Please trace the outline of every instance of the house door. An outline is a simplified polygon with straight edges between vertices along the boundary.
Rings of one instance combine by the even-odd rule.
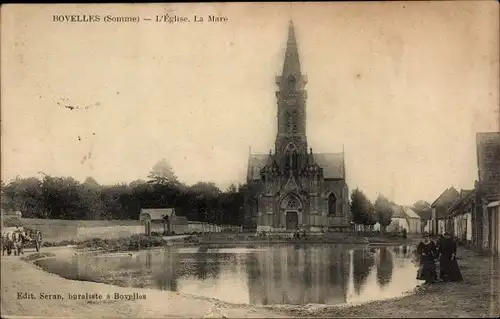
[[[293,230],[297,229],[298,225],[298,216],[297,212],[293,211],[288,211],[286,214],[286,229],[289,230]]]
[[[171,228],[170,219],[167,215],[163,220],[164,235],[170,235],[171,231]]]
[[[494,230],[493,224],[494,220],[492,210],[490,209],[488,209],[488,244],[491,252],[495,251],[494,250],[493,240],[494,236],[493,232]]]
[[[489,214],[489,229],[488,236],[489,236],[488,240],[491,252],[496,255],[499,251],[498,246],[499,226],[498,225],[499,222],[498,217],[498,212],[493,208],[489,208],[488,211],[489,211],[488,216]]]

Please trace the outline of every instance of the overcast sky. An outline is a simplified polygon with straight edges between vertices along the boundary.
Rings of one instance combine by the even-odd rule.
[[[39,171],[56,176],[72,176],[82,181],[89,175],[104,184],[144,179],[155,162],[162,158],[169,160],[180,180],[189,184],[199,181],[213,181],[223,188],[245,180],[249,151],[267,153],[273,146],[276,133],[276,106],[274,77],[282,68],[289,18],[293,17],[303,71],[308,75],[307,129],[308,141],[314,152],[338,152],[345,148],[347,179],[350,189],[359,187],[373,200],[379,192],[401,204],[410,204],[420,199],[432,201],[447,187],[471,189],[477,177],[475,135],[477,131],[499,131],[498,1],[455,2],[365,3],[254,4],[114,5],[8,5],[2,8],[1,58],[2,120],[2,181],[17,176],[35,176]],[[222,15],[229,19],[225,24],[173,24],[142,21],[138,23],[52,23],[53,14],[100,14],[152,17],[167,13],[188,16]],[[76,106],[72,111],[63,105]]]

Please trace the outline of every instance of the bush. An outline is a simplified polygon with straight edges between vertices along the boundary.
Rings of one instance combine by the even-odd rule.
[[[60,242],[55,243],[47,242],[42,245],[48,247],[58,246],[75,245],[79,248],[96,249],[108,251],[123,251],[138,250],[143,248],[156,247],[165,245],[167,242],[160,237],[149,237],[145,235],[131,235],[133,236],[114,239],[93,238],[80,241],[76,241],[72,240],[68,241],[65,240]]]

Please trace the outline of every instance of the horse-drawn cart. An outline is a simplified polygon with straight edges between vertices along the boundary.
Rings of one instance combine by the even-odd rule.
[[[6,251],[8,255],[11,255],[13,249],[15,255],[25,254],[23,251],[25,247],[31,248],[34,247],[38,253],[40,251],[42,244],[42,233],[39,231],[34,229],[23,227],[6,227],[2,229],[1,240],[2,256]]]

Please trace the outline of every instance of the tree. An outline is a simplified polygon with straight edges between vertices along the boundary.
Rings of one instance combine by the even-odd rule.
[[[129,186],[133,188],[138,187],[136,186],[142,185],[148,183],[144,180],[140,179],[136,180],[135,180],[129,183]]]
[[[46,212],[46,216],[49,218],[62,219],[84,219],[89,217],[87,209],[83,203],[82,205],[82,188],[80,183],[71,177],[53,177],[46,175],[43,180],[42,185],[43,200]]]
[[[175,174],[171,165],[167,160],[163,158],[154,165],[148,176],[149,180],[149,183],[165,185],[168,184],[178,184],[178,180]]]
[[[353,218],[353,222],[356,224],[370,225],[374,225],[376,222],[373,205],[362,191],[357,188],[351,193],[351,210]]]
[[[88,220],[111,219],[112,217],[110,212],[104,209],[103,202],[101,198],[101,187],[96,181],[92,179],[91,181],[86,181],[80,185],[79,203],[79,207],[84,213],[84,219]]]
[[[421,218],[421,228],[422,232],[423,232],[428,220],[432,219],[432,210],[431,206],[428,202],[421,200],[418,201],[414,203],[412,208]]]
[[[101,186],[95,179],[91,177],[87,177],[84,182],[83,184],[87,186],[88,187],[96,189],[100,188]]]
[[[236,193],[238,190],[235,184],[231,184],[228,188],[226,192],[229,193]]]
[[[34,218],[44,218],[44,209],[42,193],[42,182],[36,177],[24,178],[17,177],[6,185],[2,186],[2,207],[8,211],[22,211],[23,217]]]
[[[376,266],[377,281],[381,287],[386,285],[391,281],[393,272],[394,264],[391,253],[387,247],[381,247],[379,251],[380,251],[378,262]]]
[[[374,205],[375,211],[377,217],[377,221],[379,222],[381,227],[380,228],[382,233],[385,233],[387,226],[391,224],[393,212],[391,202],[384,196],[380,194],[376,200]]]

